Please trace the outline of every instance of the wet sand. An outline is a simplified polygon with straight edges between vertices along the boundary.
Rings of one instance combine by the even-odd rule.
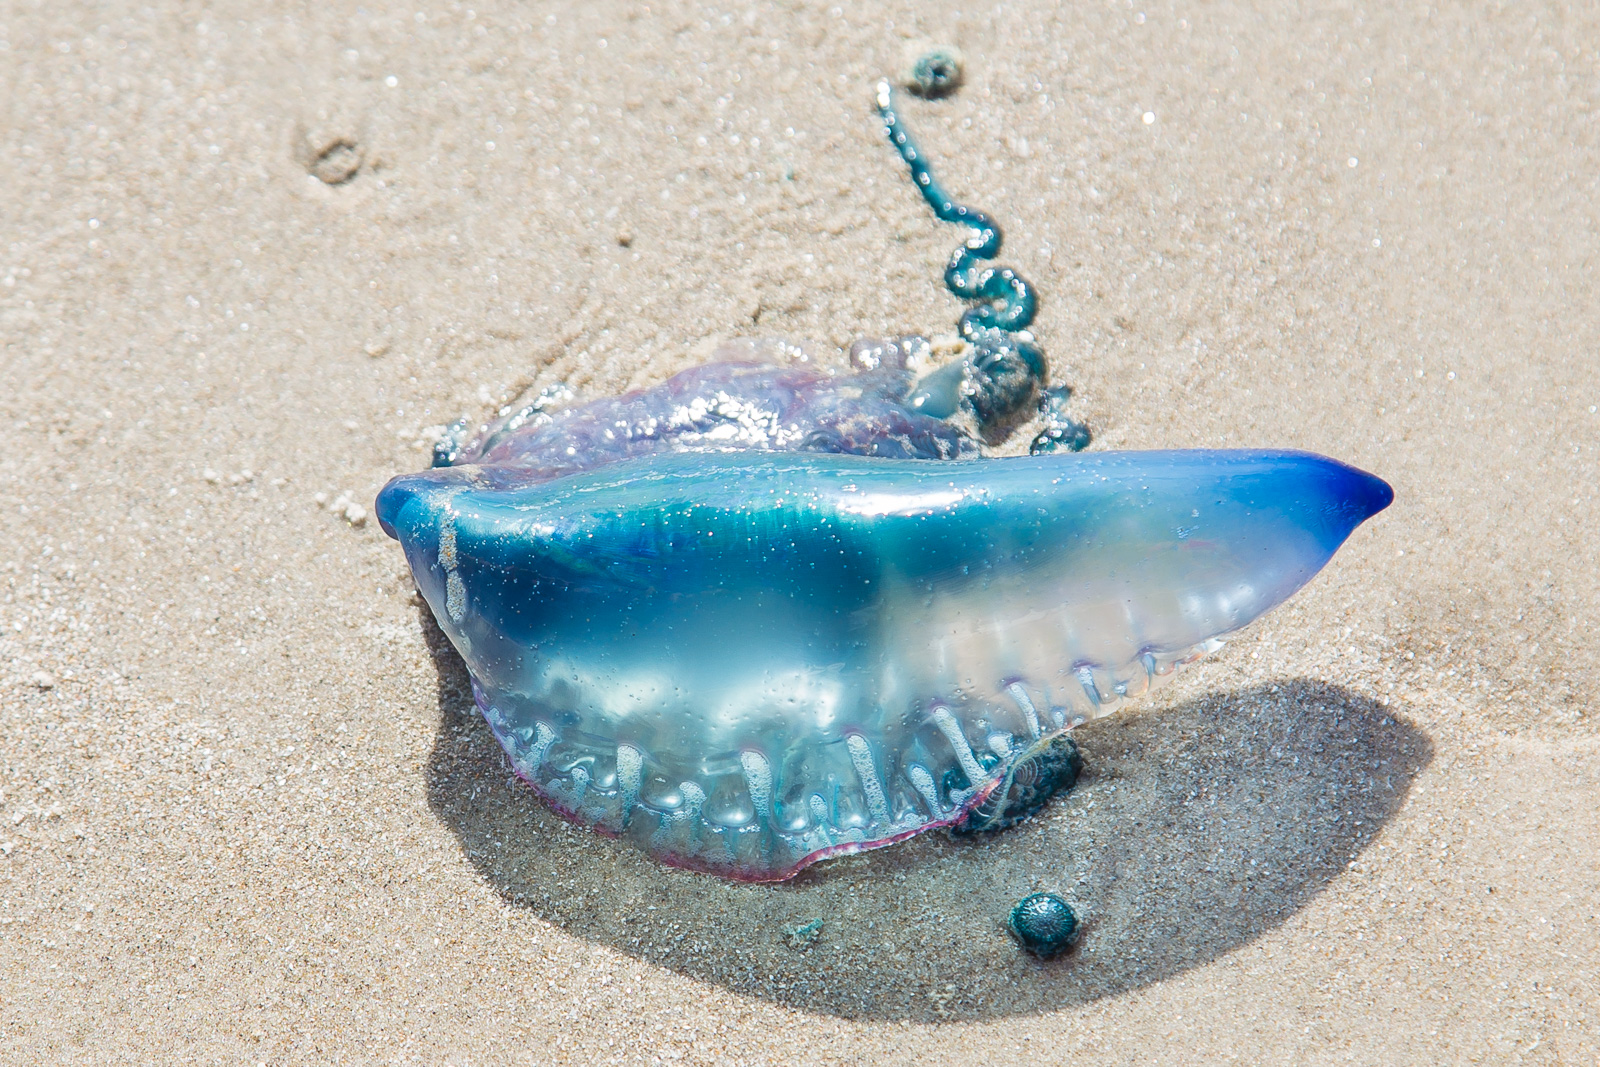
[[[0,24],[0,426],[0,1021],[5,1062],[848,1063],[1003,1062],[1592,1062],[1600,1053],[1600,736],[1595,705],[1600,329],[1589,273],[1600,249],[1594,98],[1600,18],[1587,8],[1345,10],[1023,5],[980,10],[941,2],[871,8],[794,3],[728,10],[665,3],[294,8],[12,4]],[[427,465],[432,428],[562,380],[587,397],[658,382],[731,336],[783,336],[837,348],[857,336],[950,331],[962,307],[937,282],[959,232],[930,218],[877,127],[870,90],[917,37],[959,42],[968,66],[960,93],[904,109],[947,184],[1006,225],[1003,256],[1041,292],[1036,333],[1102,448],[1281,446],[1314,449],[1381,474],[1398,495],[1306,590],[1148,703],[1081,729],[1085,779],[1037,820],[979,845],[940,834],[812,869],[783,886],[740,886],[672,870],[560,821],[512,779],[393,544],[361,512],[389,475]],[[1086,921],[1080,949],[1049,965],[1020,954],[1002,928],[1014,900],[1044,888],[1072,899]],[[820,917],[814,944],[788,934]]]

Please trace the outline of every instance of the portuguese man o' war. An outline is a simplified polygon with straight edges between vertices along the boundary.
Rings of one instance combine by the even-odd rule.
[[[471,673],[475,701],[521,777],[562,814],[670,863],[742,880],[779,881],[824,858],[890,844],[930,828],[999,829],[1028,814],[1078,775],[1078,751],[1065,731],[1117,708],[1291,595],[1321,569],[1355,528],[1393,498],[1382,480],[1328,458],[1293,451],[1060,452],[1003,458],[985,455],[985,442],[1039,397],[1044,360],[1023,330],[1034,311],[1031,289],[1013,272],[975,268],[999,249],[965,208],[976,234],[947,270],[983,303],[962,317],[969,348],[954,363],[930,369],[930,344],[920,336],[858,342],[850,351],[851,374],[832,370],[800,345],[743,341],[654,388],[576,405],[554,391],[471,436],[459,431],[440,443],[433,470],[393,478],[376,500],[381,528],[400,541],[419,590]],[[952,203],[930,178],[917,178],[929,202]],[[886,89],[879,98],[892,137],[897,125]],[[927,165],[897,140],[916,177]]]
[[[515,465],[449,467],[392,480],[377,500],[379,522],[401,542],[423,595],[471,670],[476,699],[519,774],[562,811],[591,826],[630,839],[665,861],[753,880],[784,878],[811,862],[956,822],[988,798],[1016,758],[1042,740],[1107,712],[1287,597],[1319,570],[1357,524],[1390,502],[1380,480],[1321,456],[1289,452],[1215,451],[1074,454],[942,462],[801,451],[738,450],[641,455],[555,478],[518,483]]]

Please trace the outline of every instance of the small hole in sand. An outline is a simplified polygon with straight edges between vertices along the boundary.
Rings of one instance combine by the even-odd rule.
[[[337,138],[315,154],[308,168],[309,173],[327,185],[338,185],[346,183],[355,177],[362,165],[362,155],[358,145],[353,141]]]

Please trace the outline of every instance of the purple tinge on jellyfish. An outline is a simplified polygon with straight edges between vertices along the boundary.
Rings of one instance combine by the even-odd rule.
[[[962,819],[1062,732],[1111,710],[1291,595],[1323,566],[1356,526],[1393,499],[1382,480],[1322,456],[1288,451],[1107,452],[985,459],[971,429],[929,414],[896,345],[857,348],[859,366],[888,357],[858,374],[829,374],[814,364],[716,363],[685,372],[656,388],[552,413],[532,409],[509,417],[458,449],[450,465],[392,479],[376,502],[380,524],[401,542],[418,586],[472,675],[476,700],[519,775],[566,816],[636,844],[661,861],[746,880],[780,880],[825,857],[881,846]]]
[[[928,358],[929,343],[919,336],[885,340],[862,340],[852,347],[851,361],[861,373],[840,376],[822,367],[805,347],[773,339],[740,339],[720,345],[710,363],[681,372],[658,387],[551,411],[550,394],[480,430],[470,442],[443,441],[435,454],[435,466],[474,468],[474,477],[526,484],[555,478],[630,458],[663,452],[748,450],[836,452],[892,458],[946,459],[978,452],[978,443],[939,408],[936,416],[923,411],[928,399],[915,393],[909,361]]]

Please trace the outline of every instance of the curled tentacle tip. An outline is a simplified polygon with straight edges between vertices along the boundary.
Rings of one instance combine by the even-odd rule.
[[[1082,767],[1082,760],[1077,744],[1064,733],[1054,733],[1030,745],[1014,758],[999,785],[982,803],[970,810],[964,818],[950,827],[950,832],[957,836],[968,836],[1005,829],[1036,814],[1053,796],[1070,791],[1078,780]]]
[[[1078,932],[1078,922],[1072,908],[1065,900],[1053,893],[1036,893],[1022,899],[1011,911],[1007,925],[1010,932],[1028,952],[1045,959],[1055,957],[1071,946]]]
[[[1050,425],[1038,433],[1030,444],[1029,455],[1042,455],[1058,452],[1078,452],[1086,449],[1091,442],[1092,435],[1088,426],[1080,421],[1069,419],[1058,424]]]
[[[908,44],[906,51],[906,60],[901,80],[908,90],[925,98],[934,99],[949,95],[959,88],[963,77],[963,58],[959,48],[948,44],[938,44],[924,41]]]
[[[1030,454],[1038,455],[1061,451],[1076,452],[1086,449],[1091,440],[1091,432],[1086,424],[1069,413],[1068,407],[1072,389],[1061,384],[1043,391],[1040,396],[1041,429],[1030,444]]]

